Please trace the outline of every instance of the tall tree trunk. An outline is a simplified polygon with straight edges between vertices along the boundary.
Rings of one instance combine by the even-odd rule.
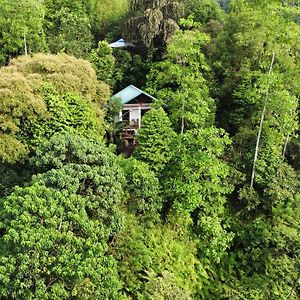
[[[260,123],[259,130],[256,143],[255,153],[254,157],[253,166],[252,170],[250,187],[252,188],[253,186],[255,174],[255,168],[258,155],[260,141],[262,130],[264,119],[266,111],[266,108],[269,97],[269,86],[268,86],[266,95],[264,103],[263,111],[262,111]],[[269,70],[268,75],[270,76],[273,66],[275,57],[275,53],[273,51],[272,59]]]

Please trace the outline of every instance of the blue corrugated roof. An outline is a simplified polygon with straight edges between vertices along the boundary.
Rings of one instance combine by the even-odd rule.
[[[143,94],[149,97],[154,100],[156,100],[154,97],[147,93],[139,89],[133,85],[129,85],[129,86],[120,91],[116,94],[111,97],[113,98],[117,98],[121,99],[122,104],[126,104],[140,95]]]

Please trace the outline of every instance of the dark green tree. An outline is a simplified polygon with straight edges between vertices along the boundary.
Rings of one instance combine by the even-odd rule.
[[[37,154],[31,161],[35,171],[40,173],[34,176],[26,188],[16,188],[13,193],[1,202],[0,226],[1,230],[0,263],[0,294],[2,298],[19,299],[37,298],[42,299],[91,299],[95,298],[110,299],[116,299],[120,296],[118,292],[120,285],[118,278],[115,261],[108,253],[108,243],[122,227],[122,219],[120,215],[119,207],[123,198],[123,190],[124,178],[120,169],[115,162],[115,156],[100,142],[89,140],[79,136],[65,134],[54,136],[37,150]]]
[[[143,124],[142,128],[139,130],[137,139],[138,145],[134,155],[139,159],[149,164],[150,168],[157,172],[161,172],[166,164],[170,161],[172,155],[171,146],[172,148],[172,143],[176,135],[174,131],[172,130],[170,121],[167,115],[161,107],[157,109],[152,109],[146,113],[142,120]]]
[[[136,215],[142,215],[149,219],[153,220],[158,219],[160,213],[162,209],[162,200],[159,181],[154,171],[150,170],[149,166],[145,163],[132,158],[127,159],[120,157],[118,161],[120,166],[123,168],[126,178],[126,186],[125,190],[127,191],[127,206],[128,210],[136,213]]]
[[[124,26],[124,35],[126,39],[134,44],[140,50],[142,54],[151,56],[153,54],[154,48],[158,48],[163,51],[169,39],[179,28],[177,23],[180,17],[183,16],[183,5],[178,1],[159,1],[153,0],[149,1],[145,0],[139,0],[137,1],[132,1],[132,8],[135,13],[136,11],[137,16],[130,16]]]
[[[73,1],[67,0],[62,1],[54,0],[46,0],[45,5],[46,9],[44,26],[48,45],[50,51],[55,54],[63,52],[74,56],[87,58],[90,51],[94,43],[91,26],[91,21],[89,17],[89,7],[90,9],[93,1],[87,1],[77,0]]]
[[[129,9],[130,0],[94,0],[93,3],[92,10],[90,16],[91,21],[92,19],[92,29],[93,33],[97,40],[105,38],[109,39],[114,38],[118,39],[122,35],[123,25],[124,21],[127,16]]]

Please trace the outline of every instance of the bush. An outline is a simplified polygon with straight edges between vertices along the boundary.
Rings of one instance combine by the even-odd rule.
[[[128,202],[128,207],[130,210],[148,217],[155,219],[162,208],[162,199],[160,195],[160,189],[159,182],[154,172],[150,170],[147,164],[143,162],[137,161],[136,159],[132,158],[129,159],[119,158],[119,163],[122,167],[125,173],[127,181],[126,186]]]

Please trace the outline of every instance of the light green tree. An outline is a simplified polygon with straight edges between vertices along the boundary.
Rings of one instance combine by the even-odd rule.
[[[113,74],[114,76],[115,59],[113,55],[112,54],[112,47],[111,49],[106,41],[102,41],[98,43],[98,45],[97,49],[93,50],[92,51],[90,55],[90,59],[94,66],[95,67],[98,80],[111,84],[114,81]]]
[[[110,91],[107,85],[98,82],[93,67],[89,62],[65,55],[56,55],[37,54],[32,57],[23,56],[11,61],[10,67],[2,67],[0,71],[0,136],[1,140],[0,149],[0,160],[11,163],[20,161],[26,157],[31,147],[41,139],[47,138],[54,132],[69,128],[78,132],[89,134],[90,129],[100,135],[104,133],[103,116],[103,107],[107,100]]]
[[[233,236],[224,227],[226,216],[225,210],[226,204],[226,195],[232,191],[232,186],[228,183],[229,165],[221,159],[226,147],[231,143],[225,131],[214,126],[214,100],[210,97],[207,82],[204,77],[210,71],[201,49],[209,40],[207,35],[198,31],[179,31],[174,35],[167,48],[165,60],[157,64],[148,78],[151,91],[156,92],[158,96],[168,108],[172,125],[178,134],[171,148],[172,155],[161,177],[163,188],[164,198],[171,213],[178,212],[193,216],[194,225],[193,230],[199,237],[199,253],[210,260],[219,263],[231,242]]]
[[[201,50],[202,46],[209,42],[209,37],[205,34],[198,31],[178,31],[172,39],[168,46],[165,60],[156,64],[148,77],[149,90],[169,108],[171,121],[174,129],[179,133],[183,133],[187,130],[198,127],[206,126],[208,123],[213,124],[214,120],[214,101],[210,98],[207,84],[203,74],[209,71],[209,67]]]
[[[22,0],[18,1],[2,0],[0,3],[0,29],[1,33],[0,42],[1,47],[0,54],[0,63],[1,65],[9,63],[10,58],[22,54],[26,55],[31,53],[40,52],[45,50],[45,38],[43,30],[43,24],[45,11],[42,2],[37,0]]]

